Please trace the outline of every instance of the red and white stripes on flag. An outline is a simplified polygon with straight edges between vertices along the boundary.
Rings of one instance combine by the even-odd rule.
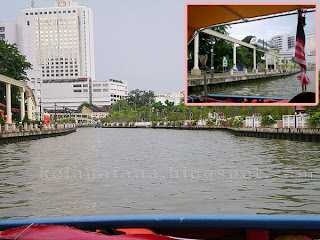
[[[311,82],[310,81],[306,74],[307,66],[305,55],[305,35],[304,31],[305,19],[302,15],[302,12],[299,8],[298,13],[298,20],[296,37],[295,54],[294,61],[300,65],[301,69],[301,76],[298,76],[299,80],[301,81],[303,85],[307,85]]]

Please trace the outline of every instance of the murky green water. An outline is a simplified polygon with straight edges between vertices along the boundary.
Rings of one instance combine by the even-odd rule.
[[[296,77],[301,74],[296,74],[288,77],[271,80],[259,80],[241,83],[234,86],[230,85],[224,86],[210,90],[209,93],[214,94],[232,95],[253,96],[279,97],[287,98],[291,98],[302,92],[301,84],[300,80]],[[308,71],[307,74],[311,82],[307,87],[307,91],[315,92],[315,83],[316,78],[315,71]]]
[[[188,213],[240,214],[320,214],[320,144],[278,140],[237,137],[229,133],[216,131],[186,131],[143,129],[79,129],[76,133],[65,136],[4,145],[0,145],[0,213],[2,218],[25,217],[96,215],[125,214]]]

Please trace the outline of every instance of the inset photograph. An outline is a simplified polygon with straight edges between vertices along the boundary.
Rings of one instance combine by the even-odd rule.
[[[186,62],[185,99],[186,105],[210,105],[214,106],[229,105],[295,105],[300,104],[305,106],[318,104],[319,93],[318,38],[318,3],[309,3],[302,5],[291,3],[256,3],[244,4],[226,3],[222,5],[211,3],[186,3]]]

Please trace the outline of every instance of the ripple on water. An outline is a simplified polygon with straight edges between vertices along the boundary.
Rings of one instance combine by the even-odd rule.
[[[93,129],[80,129],[75,133],[65,136],[11,144],[0,146],[0,209],[2,218],[21,217],[127,214],[180,213],[287,214],[320,214],[320,195],[319,144],[278,140],[238,137],[228,133],[216,131],[182,131],[143,129]]]

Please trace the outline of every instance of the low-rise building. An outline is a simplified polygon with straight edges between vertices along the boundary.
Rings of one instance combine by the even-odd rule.
[[[82,114],[88,115],[89,117],[90,118],[94,120],[99,120],[105,118],[108,114],[108,109],[104,107],[100,108],[95,106],[83,106],[82,111],[81,109]]]

